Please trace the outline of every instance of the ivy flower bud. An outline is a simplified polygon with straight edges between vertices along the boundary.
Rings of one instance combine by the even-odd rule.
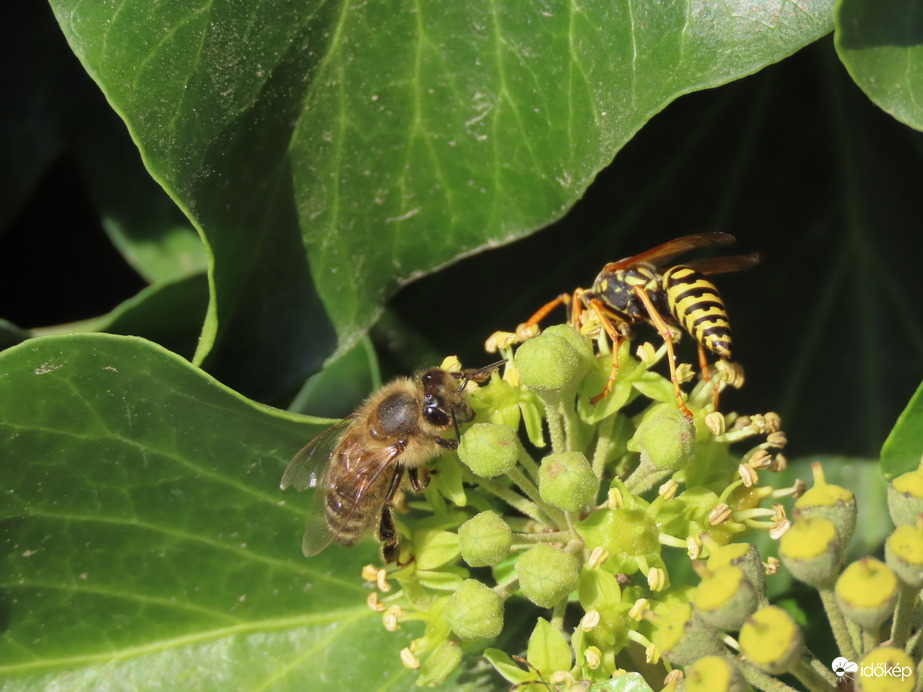
[[[516,562],[515,570],[519,578],[520,588],[525,597],[540,607],[547,608],[552,607],[568,595],[577,585],[579,576],[578,563],[574,556],[547,544],[538,544],[521,555]]]
[[[914,525],[917,521],[918,516],[923,513],[923,468],[919,468],[892,479],[888,487],[888,506],[892,520],[896,526]]]
[[[830,520],[820,517],[798,520],[781,538],[779,544],[779,555],[782,561],[796,579],[815,587],[829,587],[833,585],[838,574],[843,555],[841,540],[834,525]]]
[[[918,524],[911,526],[900,526],[895,529],[888,538],[885,545],[885,562],[895,573],[902,582],[914,588],[923,588],[923,527]]]
[[[723,647],[715,629],[704,625],[694,617],[691,603],[680,603],[666,613],[654,617],[655,630],[653,636],[653,641],[657,649],[666,660],[676,665],[689,665],[705,656],[719,653]]]
[[[707,546],[711,556],[706,564],[708,569],[714,572],[724,565],[733,565],[739,567],[753,587],[759,598],[766,598],[766,572],[759,551],[752,543],[734,543],[722,546],[711,540]]]
[[[726,656],[710,655],[700,659],[690,666],[686,667],[685,688],[686,692],[744,692],[751,689],[739,667]]]
[[[458,456],[476,475],[486,478],[492,478],[507,472],[517,463],[519,455],[519,441],[515,430],[505,425],[488,423],[476,423],[463,434],[458,449]]]
[[[741,650],[752,664],[772,675],[779,675],[792,669],[799,661],[805,645],[803,635],[793,618],[778,606],[767,606],[754,613],[745,623],[741,629],[739,639]]]
[[[444,682],[460,663],[462,659],[462,651],[457,642],[450,639],[441,642],[426,659],[421,668],[415,684],[420,687],[427,686],[435,686]]]
[[[512,542],[512,536],[511,529],[503,519],[495,512],[488,510],[478,514],[462,524],[458,530],[458,537],[462,557],[469,566],[476,567],[493,566],[505,559],[508,555]]]
[[[581,452],[566,452],[564,453],[547,455],[542,461],[539,473],[539,489],[542,500],[564,511],[576,511],[595,500],[599,482],[589,462]]]
[[[755,590],[740,567],[728,565],[719,568],[705,577],[695,591],[693,603],[702,620],[713,627],[735,631],[739,630],[743,623],[758,608],[758,598]]]
[[[444,617],[450,629],[462,640],[470,640],[484,638],[492,638],[498,636],[502,630],[503,624],[504,606],[501,597],[488,587],[477,580],[465,579],[445,604]]]
[[[873,558],[863,558],[849,565],[838,578],[835,588],[836,600],[845,617],[864,628],[878,628],[894,611],[898,595],[898,583],[894,572],[885,564]]]
[[[592,363],[592,352],[585,337],[580,336],[570,325],[557,325],[546,330],[535,338],[525,342],[517,350],[514,357],[514,365],[519,373],[522,384],[539,393],[548,392],[559,392],[571,386],[577,385]]]
[[[678,470],[688,466],[695,458],[695,426],[676,408],[661,408],[645,417],[638,427],[634,435],[627,443],[627,449],[641,453],[641,463],[648,463],[661,470]]]
[[[913,658],[904,650],[889,646],[882,646],[872,650],[859,661],[856,681],[858,690],[865,692],[910,692],[916,688],[917,677]]]
[[[814,486],[803,494],[796,502],[793,509],[793,517],[797,519],[811,517],[823,517],[832,521],[840,535],[844,547],[849,543],[856,523],[857,509],[857,504],[853,493],[847,489],[839,486],[827,483],[820,463],[814,463],[812,467],[814,478]]]

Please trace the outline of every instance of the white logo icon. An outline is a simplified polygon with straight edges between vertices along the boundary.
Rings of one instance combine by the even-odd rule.
[[[845,673],[854,673],[858,671],[858,664],[850,661],[844,657],[839,657],[833,660],[831,667],[833,671],[838,677],[842,677]]]

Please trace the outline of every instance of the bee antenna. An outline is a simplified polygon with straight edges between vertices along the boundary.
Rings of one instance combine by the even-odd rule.
[[[459,427],[457,423],[457,420],[454,409],[451,411],[452,422],[456,435],[456,440],[460,442],[460,432]]]

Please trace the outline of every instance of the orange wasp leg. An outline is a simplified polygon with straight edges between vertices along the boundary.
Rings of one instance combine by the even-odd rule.
[[[708,361],[707,361],[705,349],[700,342],[698,346],[700,366],[700,370],[702,374],[702,378],[705,383],[709,382],[711,378]],[[713,406],[715,411],[717,411],[720,397],[720,384],[717,382],[713,390]],[[723,357],[722,360],[727,359]]]
[[[671,380],[673,384],[678,404],[680,409],[686,417],[690,419],[693,417],[691,412],[686,405],[683,399],[676,372],[675,357],[673,348],[671,331],[653,304],[647,292],[638,286],[634,286],[634,291],[644,305],[651,319],[664,341],[668,351],[669,363],[671,374]]]
[[[590,403],[594,405],[608,396],[611,391],[616,379],[618,371],[618,352],[624,338],[612,323],[608,315],[616,316],[606,309],[604,303],[596,298],[589,299],[589,307],[594,313],[597,319],[613,342],[612,353],[612,364],[609,377],[605,386],[601,392],[590,399]]]
[[[523,340],[532,336],[532,332],[545,317],[559,305],[567,305],[571,304],[571,298],[570,294],[564,293],[544,305],[537,311],[524,323],[518,326],[515,333]]]

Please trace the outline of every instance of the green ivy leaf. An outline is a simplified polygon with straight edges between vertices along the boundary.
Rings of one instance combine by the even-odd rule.
[[[923,0],[896,0],[884,3],[873,0],[839,0],[835,13],[835,45],[840,58],[855,81],[873,102],[900,121],[919,130],[923,130],[923,41],[921,37],[921,17],[923,13]]]
[[[887,479],[891,479],[899,475],[916,469],[920,466],[923,453],[923,384],[922,382],[901,414],[884,443],[881,452],[881,469]]]
[[[137,149],[116,114],[108,110],[91,119],[71,146],[76,161],[84,175],[84,181],[100,213],[101,223],[109,237],[128,263],[150,284],[173,280],[207,271],[208,263],[207,250],[188,220],[165,193],[150,177],[143,165]]]
[[[150,171],[203,233],[213,254],[212,304],[197,359],[221,379],[248,393],[270,393],[297,382],[335,351],[347,351],[380,313],[382,302],[403,284],[463,255],[520,237],[562,216],[613,156],[649,118],[677,96],[739,78],[792,53],[832,29],[831,0],[782,3],[666,4],[653,0],[523,6],[517,2],[347,5],[315,2],[209,6],[129,4],[122,6],[51,0],[70,45],[129,127]],[[239,367],[242,357],[259,367]]]
[[[547,679],[556,671],[570,671],[573,662],[570,646],[561,631],[555,628],[544,618],[539,618],[529,640],[527,660]]]
[[[131,298],[123,302],[107,314],[79,322],[40,328],[31,331],[30,336],[38,336],[79,332],[103,332],[139,336],[154,341],[176,353],[190,357],[194,354],[196,340],[207,308],[208,296],[207,278],[204,273],[164,280],[147,287]]]
[[[36,338],[0,353],[0,451],[3,467],[0,519],[0,673],[7,689],[257,689],[408,689],[413,674],[401,666],[398,655],[407,635],[386,633],[377,615],[366,606],[359,568],[377,553],[373,542],[348,550],[335,546],[310,561],[299,553],[307,496],[278,490],[283,465],[320,427],[301,418],[244,400],[172,353],[139,338],[94,334]]]

